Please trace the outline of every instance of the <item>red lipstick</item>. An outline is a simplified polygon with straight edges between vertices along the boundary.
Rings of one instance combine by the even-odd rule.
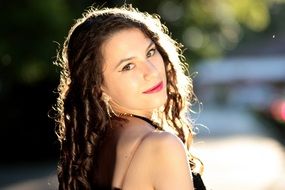
[[[162,91],[163,86],[163,82],[161,82],[151,88],[143,92],[143,93],[148,94],[159,92],[161,89]]]

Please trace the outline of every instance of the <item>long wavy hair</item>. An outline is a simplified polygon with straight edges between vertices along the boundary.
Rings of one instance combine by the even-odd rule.
[[[58,96],[55,108],[57,114],[55,119],[56,123],[56,132],[60,145],[60,160],[58,164],[58,171],[59,189],[65,190],[78,189],[91,189],[92,170],[94,169],[97,157],[97,150],[106,133],[106,129],[111,125],[111,119],[115,118],[115,114],[112,118],[107,113],[107,107],[101,97],[102,93],[101,86],[104,79],[102,74],[103,58],[101,48],[103,43],[114,33],[124,29],[133,28],[138,28],[154,42],[164,61],[167,78],[167,86],[168,98],[163,108],[156,112],[156,119],[161,125],[161,130],[167,130],[164,126],[168,126],[182,141],[188,148],[192,141],[193,134],[192,129],[192,121],[187,114],[195,97],[193,92],[192,81],[188,74],[187,65],[182,50],[183,46],[173,39],[172,39],[166,26],[162,24],[158,15],[152,15],[145,12],[141,12],[130,5],[125,5],[121,7],[109,8],[100,8],[90,7],[83,13],[81,18],[77,19],[69,31],[62,48],[59,49],[55,63],[61,68],[60,78],[60,82],[58,86]],[[189,162],[192,169],[194,169],[197,158],[189,154]]]

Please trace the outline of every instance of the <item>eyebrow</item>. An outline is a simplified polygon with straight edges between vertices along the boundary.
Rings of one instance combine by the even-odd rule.
[[[133,55],[132,57],[126,58],[119,61],[119,62],[115,67],[115,69],[119,67],[122,63],[133,59],[134,58],[135,58]],[[152,40],[151,41],[147,47],[146,50],[148,50],[154,43]]]

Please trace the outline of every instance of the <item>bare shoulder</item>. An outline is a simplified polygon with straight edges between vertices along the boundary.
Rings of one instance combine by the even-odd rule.
[[[154,188],[159,190],[160,189],[166,190],[171,189],[193,189],[193,185],[190,166],[189,165],[188,159],[184,145],[182,141],[175,135],[171,133],[167,132],[153,132],[144,140],[145,148],[150,151],[147,151],[150,156],[149,173],[150,179],[152,182]],[[167,181],[164,179],[168,179]]]
[[[164,164],[169,166],[170,167],[176,167],[182,163],[184,163],[184,167],[189,169],[188,166],[188,159],[185,146],[184,145],[180,138],[179,139],[176,135],[169,132],[159,132],[155,131],[157,132],[152,132],[146,135],[141,144],[141,149],[145,150],[141,153],[145,155],[143,156],[150,156],[150,163],[154,163],[153,169],[157,167],[162,167],[166,168]]]
[[[123,189],[129,189],[126,187],[132,187],[136,186],[147,187],[142,189],[170,190],[175,189],[186,190],[193,189],[193,186],[191,172],[188,162],[186,150],[182,141],[175,135],[171,133],[162,131],[152,131],[154,130],[143,133],[145,134],[141,136],[139,145],[136,150],[134,154],[133,158],[128,171]]]
[[[153,132],[144,139],[146,147],[149,144],[151,151],[157,152],[156,153],[156,155],[160,156],[157,153],[159,153],[163,154],[164,153],[179,152],[180,150],[181,154],[185,154],[185,150],[184,145],[180,138],[179,138],[175,135],[169,132],[161,131],[163,132]]]

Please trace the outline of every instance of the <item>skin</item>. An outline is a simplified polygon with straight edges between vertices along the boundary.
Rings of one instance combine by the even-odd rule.
[[[112,178],[112,186],[126,190],[171,190],[175,189],[186,190],[194,189],[189,165],[184,146],[181,140],[171,133],[167,132],[157,131],[148,123],[138,118],[126,116],[129,122],[114,121],[114,128],[110,129],[112,134],[104,143],[104,150],[116,149],[115,154],[111,159],[109,151],[101,151],[99,165],[113,164],[111,160],[115,160],[115,165],[114,169],[110,171]],[[117,113],[130,113],[150,117],[153,110],[163,105],[167,101],[166,80],[165,69],[163,60],[152,41],[147,37],[137,28],[122,30],[112,35],[104,44],[102,49],[104,60],[104,83],[102,87],[103,92],[111,98],[110,103],[113,109]],[[147,94],[143,92],[159,83],[163,81],[163,88],[159,91],[155,93]],[[119,64],[121,60],[126,60]]]
[[[163,60],[160,54],[156,49],[155,44],[138,29],[127,29],[116,33],[109,39],[104,44],[102,48],[104,60],[104,82],[102,86],[103,92],[111,98],[110,102],[111,106],[116,113],[130,113],[149,117],[154,109],[163,105],[167,101],[166,81],[165,68]],[[163,84],[163,88],[157,93],[146,94],[145,91],[160,83],[161,81]]]

